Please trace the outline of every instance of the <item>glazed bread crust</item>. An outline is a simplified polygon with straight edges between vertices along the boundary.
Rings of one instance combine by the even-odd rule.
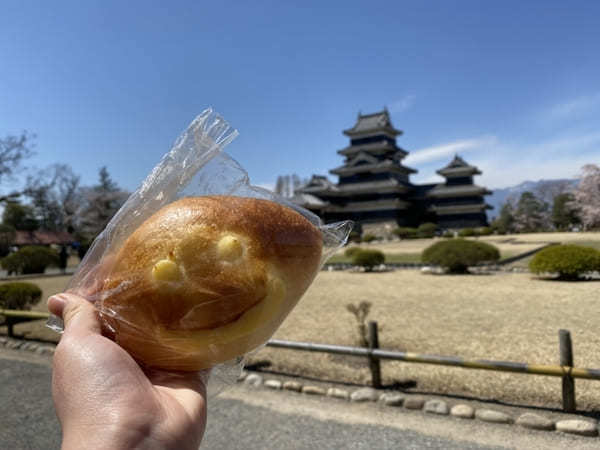
[[[322,252],[322,234],[316,227],[296,211],[271,201],[229,196],[186,197],[164,207],[149,218],[132,234],[116,254],[100,286],[98,308],[105,327],[119,344],[146,366],[169,370],[190,371],[208,368],[246,353],[260,345],[269,338],[311,283],[319,268]]]

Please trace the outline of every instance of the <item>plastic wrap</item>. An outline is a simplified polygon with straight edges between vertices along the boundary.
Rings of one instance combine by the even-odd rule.
[[[183,318],[174,327],[182,329],[167,333],[157,332],[148,321],[137,323],[128,312],[138,307],[144,308],[144,300],[157,301],[139,280],[152,279],[158,260],[135,268],[124,277],[120,261],[124,258],[123,249],[131,248],[131,236],[166,206],[184,199],[210,196],[226,205],[229,197],[240,199],[259,199],[257,205],[270,211],[265,201],[274,202],[293,210],[318,230],[322,246],[316,265],[308,265],[301,277],[307,278],[301,289],[306,289],[326,259],[344,243],[352,226],[351,221],[324,225],[316,215],[264,189],[251,185],[246,171],[222,149],[238,135],[223,119],[208,108],[195,119],[141,185],[129,198],[94,242],[69,284],[68,290],[91,300],[99,311],[108,334],[120,344],[119,333],[135,334],[136,346],[145,341],[150,351],[159,341],[163,350],[155,361],[143,351],[131,354],[143,364],[161,369],[194,370],[213,368],[213,377],[229,380],[239,367],[245,354],[263,345],[287,315],[301,295],[296,295],[278,311],[256,312],[254,307],[239,312],[239,317],[231,319],[232,323],[249,315],[251,309],[256,317],[237,331],[235,348],[244,348],[241,354],[225,352],[226,359],[217,353],[223,351],[224,339],[219,333],[231,328],[231,324],[207,325],[205,330],[190,330]],[[262,264],[260,260],[244,268],[242,275],[232,275],[231,280],[242,279],[235,288],[226,286],[228,278],[218,271],[206,278],[207,287],[198,289],[217,302],[219,292],[233,292],[232,296],[241,289],[252,290],[254,285],[259,287],[265,284],[269,296],[271,279],[264,281],[256,268]],[[215,372],[213,362],[197,369],[193,364],[172,365],[170,359],[176,360],[196,351],[194,362],[209,354],[208,361],[217,361]],[[63,326],[59,318],[51,316],[48,327],[61,331]],[[179,264],[179,255],[171,253],[165,265],[174,265],[176,271]],[[296,242],[300,237],[293,235],[297,227],[286,232],[285,242]],[[185,333],[201,335],[196,348],[191,344]],[[276,214],[285,223],[285,217],[294,217],[280,208]],[[115,307],[115,299],[126,296],[126,306]],[[161,317],[156,317],[158,309],[153,310],[154,320],[160,322]],[[219,278],[221,284],[216,287],[211,284]],[[202,320],[194,310],[194,321]],[[182,354],[181,345],[184,340],[186,354]],[[235,209],[229,215],[244,214]],[[182,254],[188,251],[185,246],[180,245]],[[218,322],[218,318],[212,317],[206,321]],[[265,217],[264,221],[273,221],[273,217]],[[166,286],[167,290],[173,283],[162,283]],[[207,271],[213,270],[211,265],[206,265]],[[215,236],[222,236],[217,229]]]

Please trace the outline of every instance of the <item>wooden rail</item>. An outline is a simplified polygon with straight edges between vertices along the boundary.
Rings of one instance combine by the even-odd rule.
[[[573,367],[570,334],[567,330],[560,330],[560,365],[540,365],[509,361],[489,360],[480,359],[472,360],[454,356],[443,356],[385,350],[378,348],[377,326],[370,322],[369,327],[370,342],[368,348],[321,344],[280,340],[269,340],[266,346],[295,350],[336,354],[367,358],[371,372],[373,387],[381,387],[381,370],[379,360],[393,360],[406,362],[461,367],[467,369],[474,369],[559,377],[563,379],[563,410],[570,412],[575,411],[575,393],[574,378],[600,380],[600,369],[577,368]]]
[[[4,316],[5,320],[4,324],[7,326],[7,333],[9,337],[14,337],[14,325],[19,323],[31,321],[38,320],[48,319],[49,313],[45,312],[35,311],[26,311],[14,310],[0,309],[0,315]]]

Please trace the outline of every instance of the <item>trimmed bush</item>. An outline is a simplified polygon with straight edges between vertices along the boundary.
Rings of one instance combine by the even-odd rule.
[[[362,238],[362,242],[369,243],[377,240],[378,239],[375,235],[371,234],[365,234]]]
[[[42,293],[41,289],[36,285],[32,283],[20,282],[13,282],[0,285],[0,308],[5,309],[28,310],[40,300]]]
[[[465,228],[461,230],[460,230],[458,234],[460,237],[464,237],[477,236],[478,234],[476,230],[472,228]]]
[[[418,226],[417,233],[418,237],[423,238],[431,238],[434,236],[437,229],[437,225],[433,223],[427,222],[429,223],[424,223]]]
[[[364,267],[366,272],[370,272],[373,267],[384,263],[385,259],[385,255],[381,251],[377,250],[369,249],[359,249],[359,251],[355,252],[352,257],[352,261],[353,265]]]
[[[344,255],[347,257],[351,258],[358,252],[362,250],[360,247],[349,247],[344,251]]]
[[[547,247],[536,254],[529,263],[529,268],[531,272],[538,274],[546,273],[557,274],[559,279],[568,280],[579,280],[580,276],[588,272],[600,271],[600,252],[592,248],[585,247],[574,245],[557,245],[555,246]]]
[[[361,242],[361,236],[360,232],[356,231],[351,231],[348,238],[348,242],[354,242],[358,243]]]
[[[477,230],[477,234],[478,234],[481,236],[487,236],[492,234],[493,232],[492,228],[490,227],[482,227]]]
[[[10,273],[26,274],[43,273],[48,266],[57,266],[59,262],[59,257],[58,253],[50,248],[41,246],[25,246],[16,252],[9,255],[1,260],[0,265]]]
[[[454,238],[454,232],[450,231],[447,231],[443,233],[442,237],[445,238]]]
[[[393,233],[397,236],[402,239],[413,239],[417,237],[417,229],[408,227],[399,227],[394,230]]]
[[[481,242],[462,239],[453,239],[447,241],[437,242],[426,249],[422,254],[422,260],[426,263],[438,265],[444,267],[449,273],[468,273],[468,267],[483,262],[490,262],[499,260],[500,254],[497,248],[489,244]]]

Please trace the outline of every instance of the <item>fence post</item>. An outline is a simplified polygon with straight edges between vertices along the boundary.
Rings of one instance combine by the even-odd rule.
[[[575,387],[575,383],[574,379],[570,374],[570,370],[573,366],[573,354],[571,336],[569,330],[559,329],[559,341],[560,365],[569,369],[562,378],[562,394],[563,410],[566,412],[576,412]]]
[[[11,317],[9,317],[5,316],[5,322],[7,326],[7,335],[10,337],[14,337],[14,327],[13,329],[14,323]]]
[[[372,381],[372,386],[377,389],[381,388],[381,377],[380,360],[370,354],[369,359],[369,364],[371,373]],[[369,321],[368,325],[369,337],[369,342],[368,342],[370,350],[379,349],[378,332],[378,327],[376,321]]]

